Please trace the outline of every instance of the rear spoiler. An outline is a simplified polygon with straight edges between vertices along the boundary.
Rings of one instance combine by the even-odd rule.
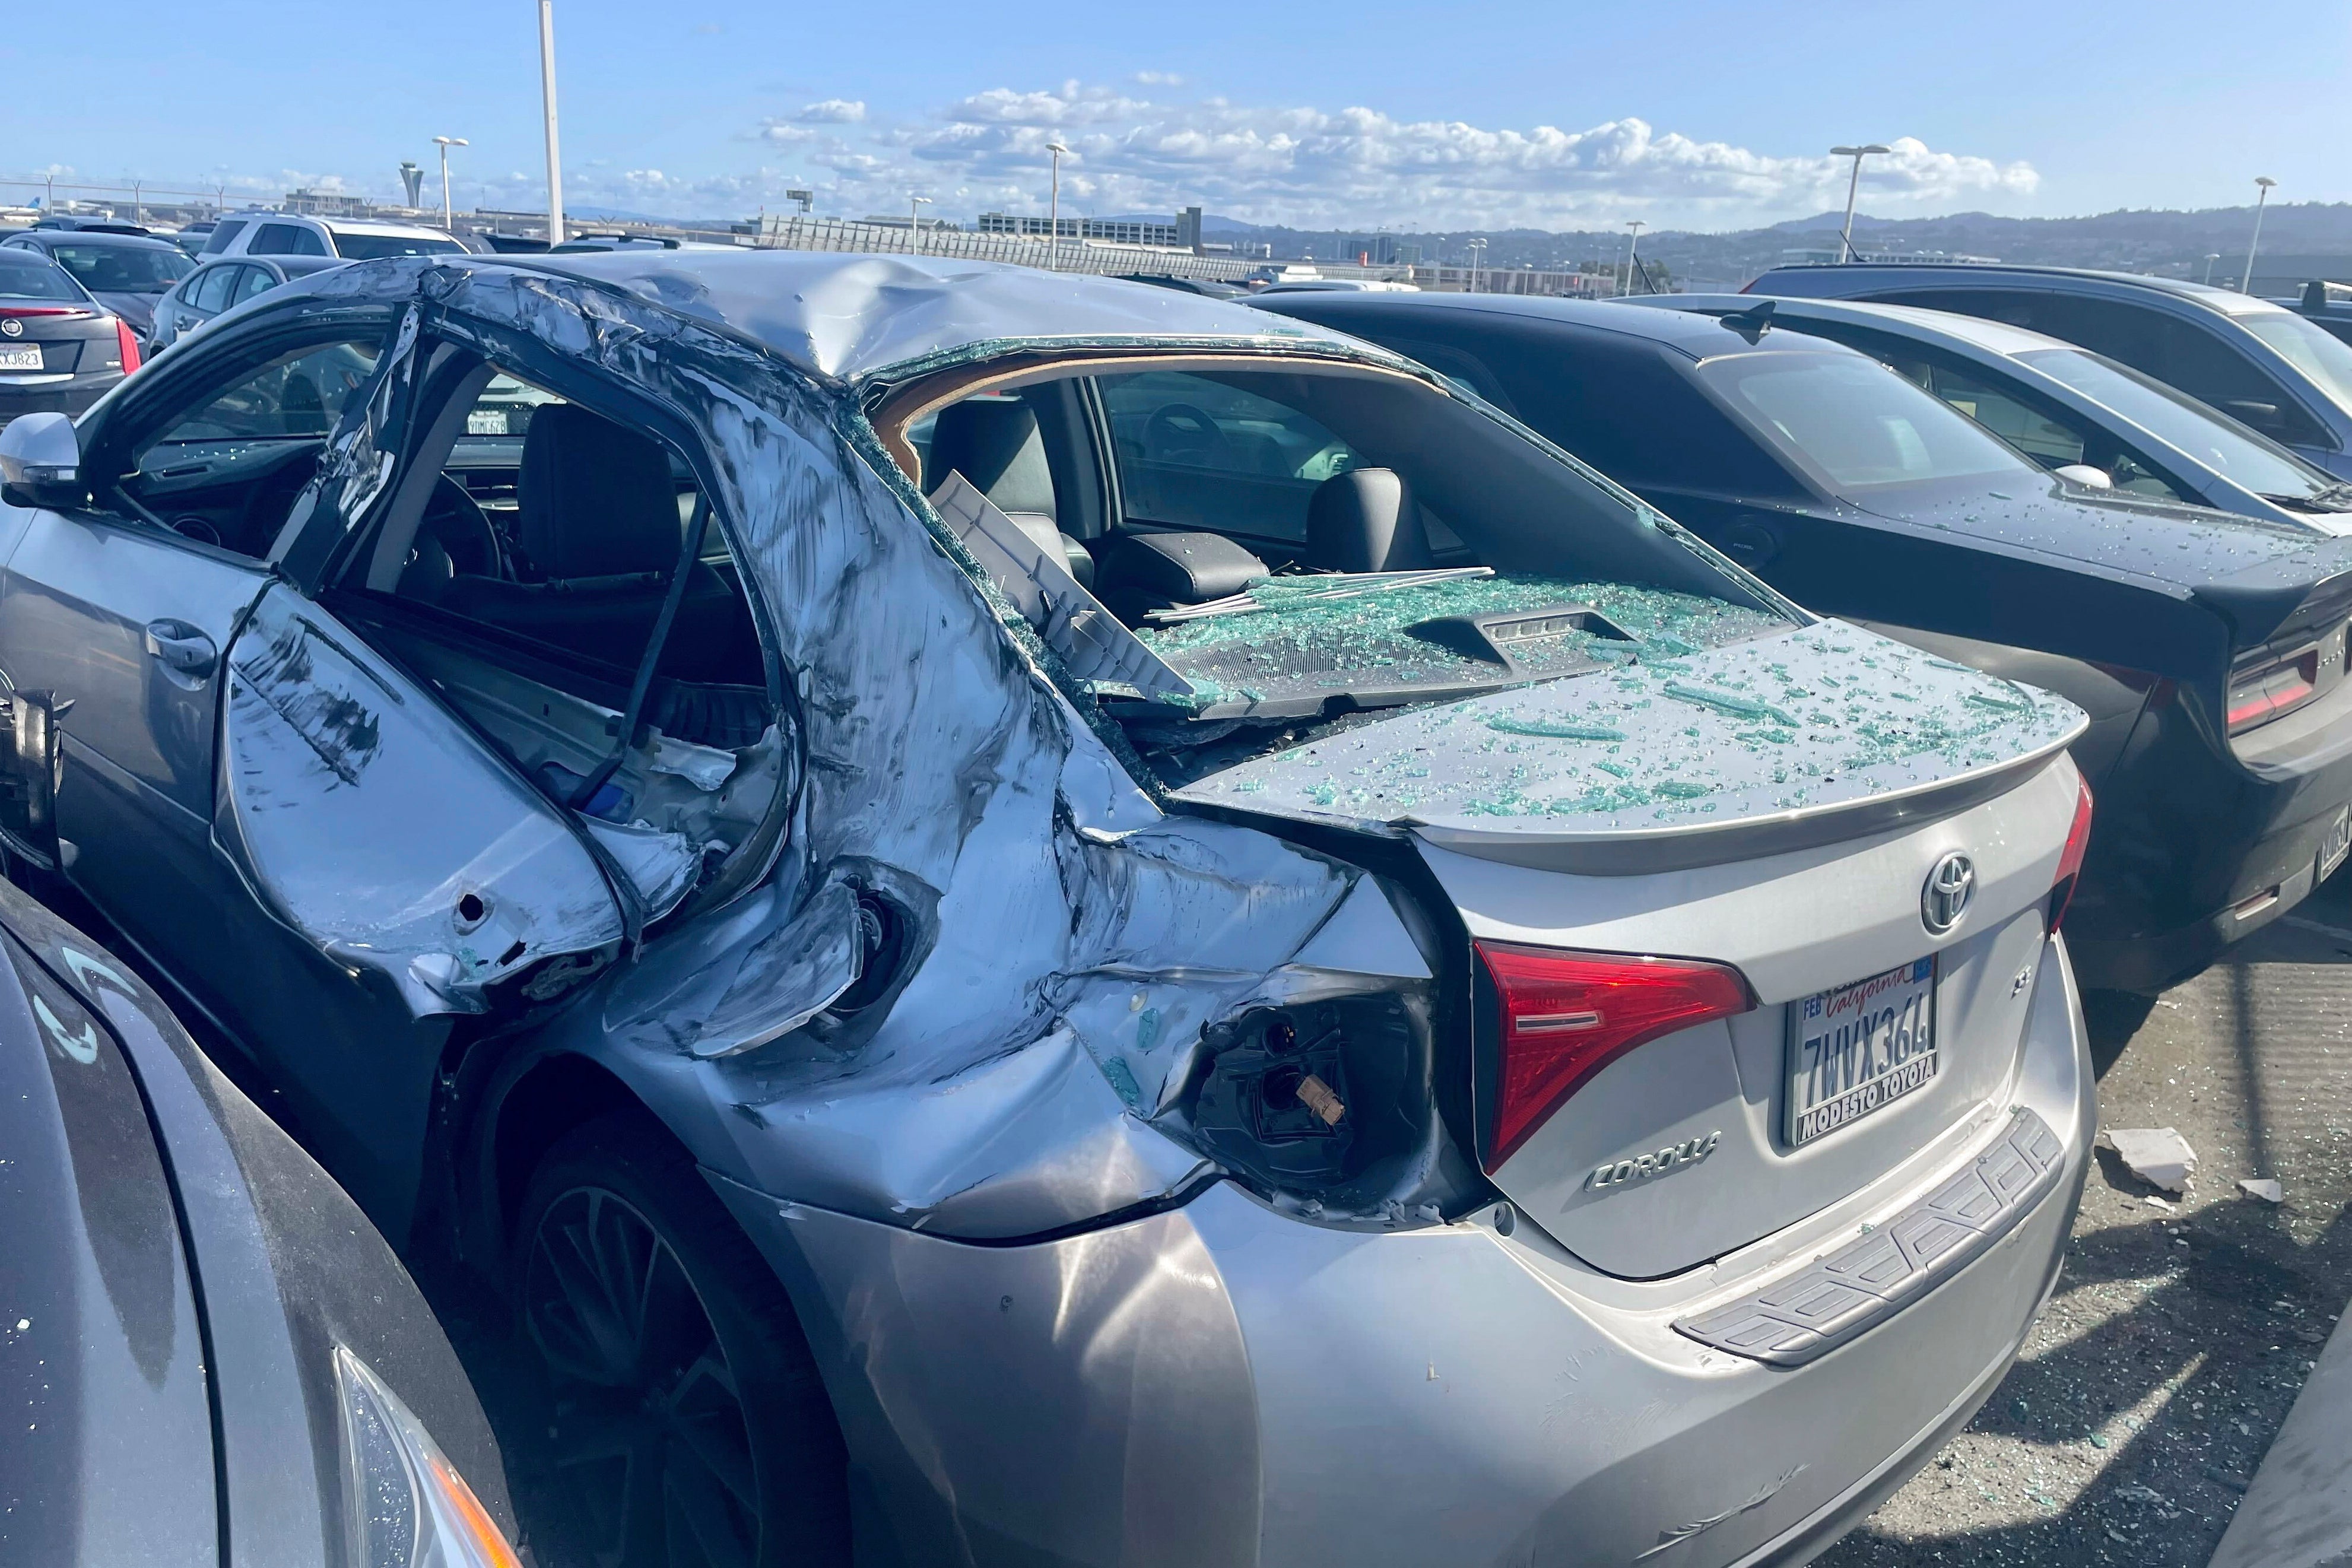
[[[2231,627],[2234,645],[2241,650],[2257,647],[2352,616],[2352,537],[2318,542],[2310,550],[2269,561],[2231,576],[2211,581],[2193,589],[2190,597],[2216,612]]]

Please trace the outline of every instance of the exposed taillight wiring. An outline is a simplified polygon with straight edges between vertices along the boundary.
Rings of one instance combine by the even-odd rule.
[[[1500,1017],[1499,1056],[1485,1163],[1489,1172],[1498,1168],[1568,1100],[1609,1064],[1638,1047],[1681,1029],[1751,1010],[1755,1004],[1745,977],[1730,966],[1690,960],[1570,951],[1480,941],[1474,945],[1496,992]]]

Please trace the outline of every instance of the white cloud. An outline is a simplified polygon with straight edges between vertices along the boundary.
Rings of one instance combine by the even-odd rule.
[[[853,124],[862,122],[866,119],[867,110],[865,101],[829,99],[803,106],[793,118],[801,123]]]
[[[1176,73],[1153,70],[1143,70],[1134,73],[1133,80],[1141,85],[1161,87],[1178,87],[1183,85],[1186,79]]]

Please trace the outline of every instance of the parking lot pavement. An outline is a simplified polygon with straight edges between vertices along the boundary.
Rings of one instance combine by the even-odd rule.
[[[2089,1005],[2104,1127],[2179,1129],[2200,1158],[2189,1195],[2170,1206],[2104,1149],[2089,1183],[2063,1279],[2014,1370],[1970,1426],[1848,1539],[1818,1560],[1826,1568],[1884,1568],[1978,1563],[2203,1567],[2352,1289],[2352,876],[2336,877],[2297,911],[2258,933],[2210,970],[2150,1003],[2095,995]],[[2275,1207],[2238,1187],[2245,1177],[2276,1178],[2285,1200]]]

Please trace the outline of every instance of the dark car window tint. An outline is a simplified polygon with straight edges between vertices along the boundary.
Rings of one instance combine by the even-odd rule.
[[[219,222],[205,238],[200,254],[214,255],[225,251],[247,225],[247,219],[227,219]]]
[[[463,247],[453,239],[432,237],[412,237],[364,234],[338,231],[334,234],[335,253],[348,259],[363,260],[394,257],[457,253],[463,253]],[[306,250],[299,254],[325,254],[324,250]]]
[[[229,294],[238,276],[251,269],[241,265],[217,265],[210,268],[199,282],[190,301],[195,309],[209,313],[215,313],[226,308]]]
[[[247,250],[251,255],[288,255],[303,253],[298,241],[309,232],[294,225],[266,223],[261,226]]]
[[[53,258],[92,292],[162,293],[194,268],[194,262],[174,248],[99,245],[60,245],[50,247]]]
[[[331,431],[349,401],[364,388],[373,370],[380,345],[373,338],[304,348],[270,362],[182,415],[152,445],[216,440],[319,437]]]
[[[2033,471],[2021,457],[1916,384],[1865,356],[1762,352],[1711,361],[1704,372],[1734,405],[1841,489],[1854,490],[1934,480],[2007,477]]]
[[[1355,450],[1310,416],[1292,407],[1201,375],[1172,372],[1147,372],[1099,379],[1100,395],[1112,429],[1127,513],[1130,518],[1176,527],[1303,542],[1310,497],[1318,483],[1362,465]]]
[[[87,302],[87,294],[68,273],[37,253],[0,250],[0,297],[21,299]]]
[[[2306,443],[2321,438],[2316,424],[2293,405],[2292,395],[2212,328],[2137,303],[2062,294],[2005,289],[1942,289],[1904,293],[1900,302],[2005,321],[2061,339],[2130,365],[2252,422],[2274,421],[2271,434]]]
[[[257,266],[249,266],[241,269],[243,276],[238,279],[228,297],[228,304],[232,306],[241,303],[274,287],[278,280],[268,268]]]

